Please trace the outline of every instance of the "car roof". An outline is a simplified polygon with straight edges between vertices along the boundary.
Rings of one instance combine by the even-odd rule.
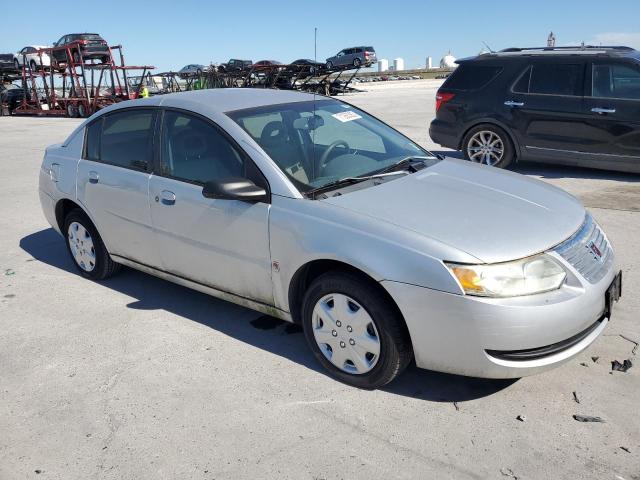
[[[232,111],[280,104],[310,101],[317,99],[325,100],[324,96],[288,90],[240,88],[226,88],[222,89],[207,89],[173,93],[156,96],[142,100],[133,100],[122,102],[104,109],[104,112],[139,106],[151,105],[180,108],[193,111],[193,103],[201,105],[210,113],[219,114]]]
[[[553,47],[508,48],[497,52],[492,52],[484,53],[475,57],[471,57],[460,59],[456,63],[463,63],[468,61],[511,58],[534,57],[564,57],[587,56],[622,57],[627,57],[638,58],[640,54],[638,51],[630,47],[622,46],[602,46],[583,45],[579,46]]]

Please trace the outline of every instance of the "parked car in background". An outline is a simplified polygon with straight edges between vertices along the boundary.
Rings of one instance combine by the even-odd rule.
[[[414,358],[418,367],[477,377],[510,378],[539,373],[569,360],[591,344],[605,330],[620,292],[621,279],[612,248],[604,232],[575,197],[542,181],[461,160],[439,158],[374,117],[346,103],[305,93],[266,89],[210,89],[122,102],[103,109],[75,130],[64,143],[47,148],[40,171],[39,196],[46,219],[64,237],[70,257],[81,275],[95,281],[110,277],[122,264],[301,325],[312,352],[329,374],[351,385],[373,389],[392,381]],[[406,205],[438,205],[434,208],[410,208]]]
[[[251,69],[253,62],[250,60],[230,59],[228,62],[220,64],[218,67],[218,71],[223,72],[236,72],[247,71]]]
[[[297,74],[297,78],[301,79],[316,75],[322,74],[326,69],[325,64],[320,62],[315,61],[310,59],[297,59],[292,62],[289,66],[290,72]]]
[[[203,71],[207,68],[203,65],[199,64],[188,64],[178,71],[179,76],[183,77],[187,75],[201,75]]]
[[[4,84],[0,83],[0,106],[4,104],[7,108],[9,114],[11,114],[13,111],[20,103],[24,97],[24,92],[23,88],[17,85],[10,83]]]
[[[17,73],[13,59],[13,54],[0,54],[0,74],[13,74]]]
[[[504,50],[458,61],[459,65],[438,90],[436,98],[436,117],[430,125],[430,137],[438,144],[459,150],[472,161],[503,168],[509,167],[515,160],[563,164],[640,173],[640,52],[628,47],[596,47],[586,46]]]
[[[370,46],[362,46],[343,49],[335,55],[326,59],[326,68],[331,69],[337,67],[353,66],[355,68],[368,67],[377,62],[376,54],[374,48]]]
[[[261,60],[252,64],[253,69],[264,67],[282,66],[283,65],[281,62],[273,60]]]
[[[111,54],[107,43],[100,35],[93,33],[77,33],[63,36],[58,41],[53,44],[53,47],[58,47],[71,46],[71,53],[74,63],[80,63],[81,57],[84,61],[94,59],[100,60],[103,64],[111,61]],[[66,49],[54,49],[52,52],[53,59],[58,63],[64,63],[68,62]]]
[[[49,46],[31,45],[23,47],[20,51],[13,55],[13,60],[16,70],[22,70],[22,66],[28,66],[33,71],[39,70],[51,66],[51,58],[46,52],[37,53],[38,50],[49,48]]]

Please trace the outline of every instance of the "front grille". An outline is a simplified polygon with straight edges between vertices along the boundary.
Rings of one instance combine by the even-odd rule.
[[[613,252],[605,235],[597,224],[588,213],[584,224],[574,235],[553,249],[580,273],[585,279],[591,283],[596,283],[603,278],[610,268],[613,261]]]

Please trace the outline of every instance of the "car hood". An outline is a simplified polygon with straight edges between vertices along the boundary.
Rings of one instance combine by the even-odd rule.
[[[538,180],[494,168],[454,159],[446,159],[429,168],[374,187],[365,188],[322,200],[329,204],[410,230],[463,251],[487,263],[506,261],[526,257],[549,249],[571,236],[583,223],[586,212],[580,202],[564,191]]]

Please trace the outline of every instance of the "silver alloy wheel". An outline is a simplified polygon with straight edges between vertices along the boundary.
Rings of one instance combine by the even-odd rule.
[[[504,144],[500,136],[494,132],[486,130],[482,130],[474,134],[468,142],[467,150],[467,154],[470,160],[477,163],[483,163],[487,165],[494,166],[502,160],[504,153]]]
[[[92,238],[90,234],[83,225],[77,222],[73,222],[69,225],[68,232],[68,239],[71,252],[75,262],[86,272],[90,272],[95,268],[96,260],[96,254]]]
[[[312,326],[315,340],[323,354],[330,362],[342,371],[353,374],[365,374],[372,370],[379,360],[381,347],[379,334],[373,320],[366,310],[353,299],[343,294],[334,293],[323,296],[316,304],[313,310]]]

